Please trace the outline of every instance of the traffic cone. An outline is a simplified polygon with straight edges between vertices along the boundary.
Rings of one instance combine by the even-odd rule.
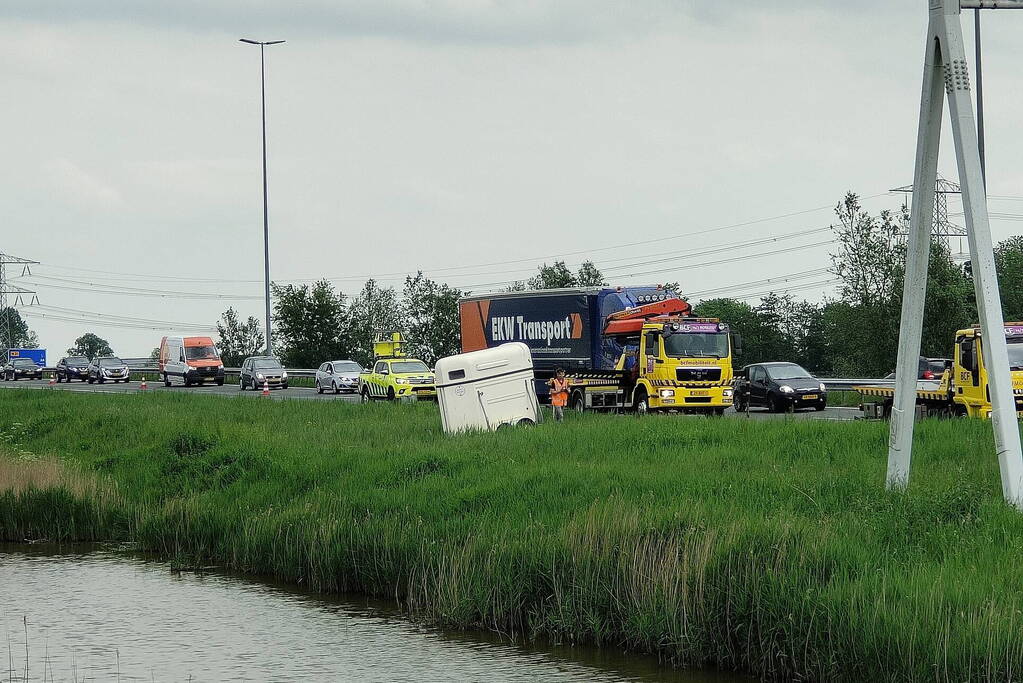
[[[52,387],[53,386],[55,386],[56,382],[56,373],[52,373],[48,385]]]
[[[268,384],[267,380],[264,380],[264,382],[262,390],[262,396],[265,397],[269,397],[270,393]]]
[[[145,375],[142,375],[141,381],[139,386],[139,390],[142,391],[146,391],[148,388],[146,379]]]

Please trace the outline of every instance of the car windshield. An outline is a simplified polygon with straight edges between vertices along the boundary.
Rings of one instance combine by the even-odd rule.
[[[1023,370],[1023,337],[1011,337],[1006,339],[1010,369],[1012,370]]]
[[[665,353],[670,357],[704,357],[723,358],[728,356],[729,350],[728,333],[675,333],[664,336],[664,345]]]
[[[796,379],[807,378],[813,378],[804,368],[795,364],[783,364],[785,365],[767,366],[766,369],[769,377],[774,380]]]
[[[17,359],[13,361],[13,366],[24,367],[36,367],[35,362],[30,359]]]
[[[72,366],[77,365],[88,365],[89,362],[87,358],[83,357],[71,357],[66,359],[66,365]]]
[[[98,365],[102,367],[121,366],[125,365],[121,359],[114,357],[104,358],[99,359]]]
[[[334,373],[352,373],[359,374],[362,370],[360,365],[354,362],[348,361],[335,361],[333,364]]]
[[[390,369],[392,373],[404,373],[429,372],[429,369],[424,362],[414,360],[408,361],[398,361],[390,363]]]
[[[255,360],[253,367],[256,369],[282,369],[282,365],[278,360],[274,359]]]
[[[185,346],[185,352],[187,360],[219,359],[219,355],[215,347],[211,345],[204,345],[202,346]]]

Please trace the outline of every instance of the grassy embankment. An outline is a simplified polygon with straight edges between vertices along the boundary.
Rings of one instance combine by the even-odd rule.
[[[192,395],[93,395],[32,391],[1,392],[0,539],[129,539],[182,563],[213,563],[335,591],[358,591],[399,598],[415,615],[440,622],[657,652],[682,666],[715,664],[776,679],[853,680],[1014,680],[1023,675],[1023,517],[1002,504],[988,423],[962,420],[921,424],[912,488],[907,495],[883,492],[886,424],[578,416],[563,424],[449,438],[440,433],[436,406],[230,400]]]

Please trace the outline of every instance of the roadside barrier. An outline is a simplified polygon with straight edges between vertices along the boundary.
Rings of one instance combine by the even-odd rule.
[[[269,389],[268,382],[267,380],[264,380],[264,382],[262,390],[262,396],[265,397],[269,397],[270,393]]]

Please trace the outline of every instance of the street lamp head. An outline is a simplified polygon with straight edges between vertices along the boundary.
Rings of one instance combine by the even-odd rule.
[[[268,41],[259,41],[243,38],[238,41],[240,42],[263,46],[273,45],[282,43],[286,42],[284,40]]]
[[[240,41],[239,42],[247,43],[256,45],[260,44],[259,42],[254,40],[243,38],[238,40]]]

